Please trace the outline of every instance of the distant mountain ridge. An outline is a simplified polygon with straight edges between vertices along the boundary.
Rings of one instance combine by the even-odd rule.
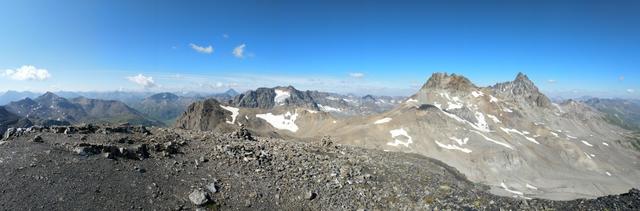
[[[19,101],[9,103],[5,108],[9,111],[19,116],[30,118],[49,119],[59,121],[67,121],[71,123],[118,123],[127,122],[133,124],[137,124],[151,126],[159,126],[164,124],[144,117],[141,113],[121,102],[113,100],[103,100],[91,99],[80,97],[69,100],[58,96],[52,92],[48,92],[34,99],[27,98]]]

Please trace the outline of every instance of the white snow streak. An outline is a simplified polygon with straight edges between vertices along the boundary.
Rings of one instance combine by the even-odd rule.
[[[503,181],[501,184],[501,185],[503,188],[505,190],[514,194],[521,195],[523,195],[523,193],[519,191],[509,189]]]
[[[440,147],[446,149],[453,150],[457,150],[461,151],[465,153],[469,153],[473,151],[472,150],[465,148],[460,147],[454,144],[443,144],[438,141],[435,141],[436,144]]]
[[[501,122],[496,116],[489,114],[487,114],[488,117],[494,121],[494,123],[501,123]]]
[[[385,117],[387,118],[380,119],[374,122],[374,124],[382,124],[390,122],[392,119],[393,118]]]
[[[317,104],[319,108],[323,111],[328,112],[341,112],[341,109],[332,107],[330,106],[324,106],[320,104]]]
[[[593,145],[588,142],[584,140],[581,140],[582,143],[590,147],[593,147]]]
[[[502,143],[504,142],[497,141],[486,136],[480,132],[479,131],[471,130],[471,131],[476,133],[483,137],[486,140],[494,143],[497,144],[501,145],[505,147],[513,150],[513,147],[506,143]]]
[[[537,144],[541,144],[538,142],[533,138],[527,136],[528,132],[524,131],[525,132],[521,132],[515,129],[506,128],[502,127],[500,127],[500,129],[509,134],[511,133],[515,133],[521,135],[527,139],[527,140]]]
[[[532,185],[528,184],[526,184],[526,187],[530,189],[537,190],[538,190],[538,188]]]

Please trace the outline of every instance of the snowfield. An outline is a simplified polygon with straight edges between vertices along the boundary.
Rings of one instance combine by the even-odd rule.
[[[298,127],[295,123],[295,121],[297,117],[297,113],[292,114],[288,111],[287,113],[279,115],[273,115],[272,113],[262,114],[257,114],[256,117],[259,118],[263,119],[266,121],[275,128],[282,130],[288,130],[294,133],[298,131]]]
[[[230,121],[226,121],[226,123],[233,124],[234,124],[237,117],[239,113],[239,108],[232,107],[230,106],[226,106],[220,105],[220,107],[228,111],[232,112],[231,118],[233,119]]]

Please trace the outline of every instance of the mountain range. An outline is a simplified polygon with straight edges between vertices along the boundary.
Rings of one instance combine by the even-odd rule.
[[[408,98],[396,102],[391,109],[381,112],[348,116],[335,115],[341,110],[326,107],[337,108],[345,99],[318,93],[298,91],[291,87],[262,88],[240,94],[228,103],[211,100],[194,103],[177,121],[176,128],[226,132],[242,126],[258,135],[300,140],[312,140],[328,135],[338,143],[388,151],[396,151],[419,154],[438,159],[456,168],[473,181],[488,184],[494,194],[526,198],[534,197],[556,199],[593,198],[604,195],[624,192],[631,187],[637,187],[640,183],[635,178],[640,177],[639,150],[632,147],[639,141],[636,134],[609,121],[606,114],[584,102],[570,100],[562,103],[554,103],[542,93],[525,74],[519,73],[514,80],[486,87],[477,86],[464,76],[444,73],[434,73],[418,92]],[[373,97],[366,96],[358,103],[379,102]]]
[[[121,102],[112,100],[102,100],[79,97],[71,99],[60,97],[53,93],[48,92],[34,99],[26,98],[18,101],[12,102],[4,106],[7,111],[21,117],[42,119],[59,121],[73,123],[127,123],[151,126],[161,126],[163,123],[147,118],[141,113]]]

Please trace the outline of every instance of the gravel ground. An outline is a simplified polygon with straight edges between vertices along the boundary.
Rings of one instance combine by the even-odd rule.
[[[85,125],[68,128],[35,128],[11,132],[0,143],[0,210],[193,210],[197,209],[214,210],[401,210],[427,209],[478,210],[543,210],[548,209],[571,210],[638,210],[640,206],[640,192],[633,188],[629,193],[586,200],[556,201],[495,196],[487,192],[488,187],[470,182],[456,170],[439,161],[418,155],[394,152],[387,152],[333,144],[329,137],[311,142],[254,137],[246,130],[225,134],[163,128],[147,128],[127,126],[103,127]]]

